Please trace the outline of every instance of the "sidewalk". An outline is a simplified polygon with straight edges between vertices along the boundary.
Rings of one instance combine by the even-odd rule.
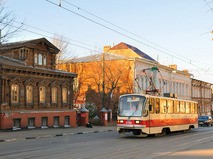
[[[5,142],[21,140],[35,139],[42,138],[46,138],[59,136],[74,135],[90,133],[95,133],[111,131],[116,131],[116,126],[93,126],[92,128],[88,128],[84,126],[79,126],[75,128],[51,128],[39,129],[41,128],[22,130],[16,130],[0,131],[0,142]]]

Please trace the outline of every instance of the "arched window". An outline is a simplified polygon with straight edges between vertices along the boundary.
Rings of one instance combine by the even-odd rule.
[[[38,62],[38,57],[36,53],[34,56],[34,63],[37,64]]]
[[[54,87],[50,90],[52,90],[52,103],[57,103],[57,87]]]
[[[38,54],[38,65],[42,65],[43,61],[42,63],[43,58],[42,60],[42,54]]]
[[[46,65],[46,55],[44,55],[43,58],[43,65]]]
[[[17,84],[13,84],[11,87],[11,103],[18,103],[19,101],[19,86]]]
[[[33,87],[29,85],[27,86],[26,87],[26,102],[28,103],[32,103],[33,101]]]
[[[62,88],[62,101],[63,103],[67,103],[67,94],[68,92],[66,87]]]
[[[45,93],[46,89],[45,91],[45,86],[41,86],[40,88],[39,86],[39,102],[41,103],[45,103]]]

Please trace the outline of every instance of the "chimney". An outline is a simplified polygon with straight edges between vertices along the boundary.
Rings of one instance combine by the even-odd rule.
[[[181,71],[184,71],[182,72],[188,73],[190,72],[186,69],[185,69]]]
[[[169,67],[175,70],[177,70],[177,65],[175,64],[171,64],[173,65],[169,65]]]
[[[103,49],[104,53],[108,52],[111,48],[111,46],[104,46]]]

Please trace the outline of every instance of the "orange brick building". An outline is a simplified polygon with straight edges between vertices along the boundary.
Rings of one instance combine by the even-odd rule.
[[[56,55],[60,50],[44,38],[27,41],[3,44],[0,45],[0,129],[10,129],[33,128],[39,127],[43,128],[52,127],[76,127],[76,113],[73,109],[73,83],[74,79],[77,75],[76,74],[58,70],[56,70]]]
[[[70,72],[74,72],[78,74],[78,76],[76,79],[75,98],[75,103],[79,103],[79,101],[90,102],[87,98],[87,94],[88,90],[93,90],[93,93],[96,92],[95,96],[91,97],[95,103],[99,111],[103,106],[103,102],[101,98],[103,98],[102,94],[104,91],[105,97],[105,103],[104,107],[111,109],[115,114],[117,107],[117,102],[118,98],[121,94],[128,93],[133,93],[134,91],[135,77],[134,72],[135,74],[135,59],[139,59],[147,62],[152,63],[152,65],[156,64],[157,62],[146,54],[134,47],[125,43],[120,43],[113,47],[105,46],[102,54],[98,54],[69,60],[70,61],[62,61],[57,67],[58,69],[63,70]]]

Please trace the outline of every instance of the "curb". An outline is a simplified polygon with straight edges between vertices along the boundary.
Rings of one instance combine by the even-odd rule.
[[[98,130],[87,132],[81,132],[69,133],[65,134],[67,133],[58,134],[50,135],[36,136],[38,137],[33,136],[20,138],[6,139],[8,140],[2,139],[0,139],[0,143],[3,142],[10,142],[24,140],[29,140],[38,139],[45,138],[58,137],[72,135],[78,135],[92,133],[108,132],[110,132],[115,131],[110,129],[108,130],[104,130],[98,131]]]

